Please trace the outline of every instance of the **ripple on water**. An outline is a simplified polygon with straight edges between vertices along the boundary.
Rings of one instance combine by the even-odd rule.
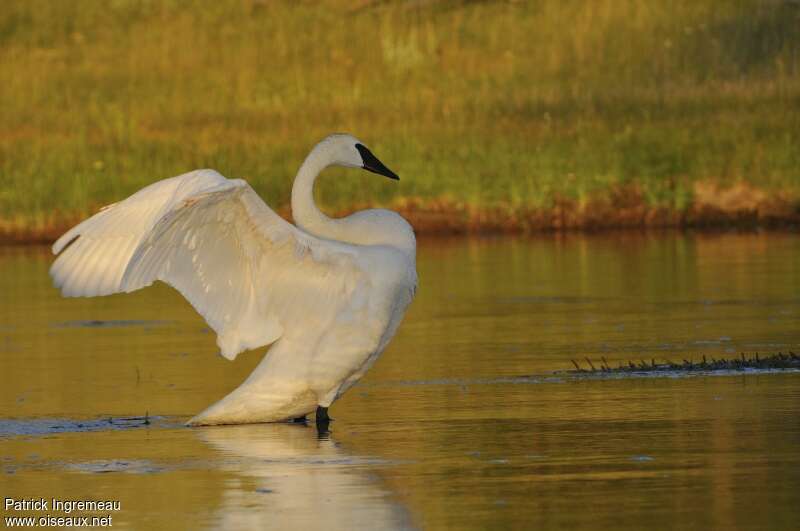
[[[164,471],[166,467],[157,465],[147,460],[121,460],[114,459],[110,460],[98,460],[74,463],[69,463],[64,466],[65,469],[84,473],[93,473],[97,474],[108,473],[152,474]]]
[[[6,438],[22,436],[43,436],[64,433],[110,431],[122,430],[148,427],[155,424],[161,426],[176,424],[175,420],[170,422],[166,417],[110,417],[95,419],[78,420],[74,419],[45,418],[25,419],[0,419],[0,438]]]
[[[73,320],[54,323],[53,326],[57,328],[113,328],[136,327],[162,327],[173,323],[172,321],[158,320]]]

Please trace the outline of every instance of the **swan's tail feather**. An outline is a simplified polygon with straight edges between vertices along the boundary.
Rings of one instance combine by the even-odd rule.
[[[312,413],[316,409],[318,400],[316,394],[309,389],[299,394],[287,395],[281,393],[255,394],[246,389],[240,387],[221,400],[187,421],[186,426],[201,426],[235,424],[279,422],[286,421]]]

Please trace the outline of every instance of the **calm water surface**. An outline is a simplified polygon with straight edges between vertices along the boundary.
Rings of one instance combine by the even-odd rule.
[[[233,364],[216,355],[214,336],[181,296],[162,285],[131,295],[92,299],[62,299],[51,286],[46,272],[52,259],[44,248],[0,248],[0,486],[4,497],[121,500],[122,509],[112,514],[115,529],[377,529],[381,528],[472,529],[797,529],[800,525],[800,374],[748,374],[670,378],[580,379],[552,373],[571,368],[570,359],[599,358],[615,361],[800,351],[800,237],[793,234],[686,235],[667,233],[522,239],[432,240],[422,242],[419,254],[420,291],[396,339],[363,381],[333,406],[331,432],[320,437],[310,425],[266,425],[189,429],[180,424],[239,384],[260,359],[260,352],[245,353]]]

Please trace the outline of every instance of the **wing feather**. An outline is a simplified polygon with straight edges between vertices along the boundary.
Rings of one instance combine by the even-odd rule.
[[[60,254],[50,270],[55,283],[67,296],[90,296],[133,291],[161,280],[177,289],[216,332],[221,353],[232,360],[241,351],[271,343],[283,334],[287,324],[303,318],[312,307],[315,313],[313,322],[318,324],[333,319],[353,302],[355,289],[367,281],[366,274],[358,267],[357,246],[317,238],[298,229],[281,218],[264,203],[245,181],[229,180],[210,170],[200,170],[151,185],[123,201],[107,208],[69,231],[54,244],[53,251]]]
[[[51,268],[51,275],[56,286],[60,288],[65,296],[89,296],[106,295],[119,292],[119,283],[129,260],[137,246],[162,216],[184,197],[211,188],[228,180],[214,170],[197,170],[186,174],[157,182],[143,189],[121,202],[108,206],[95,215],[69,230],[54,243],[52,250],[58,257]]]

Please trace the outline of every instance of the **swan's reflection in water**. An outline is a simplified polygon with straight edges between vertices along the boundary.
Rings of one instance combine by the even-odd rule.
[[[377,459],[350,455],[326,432],[318,433],[314,427],[299,424],[267,424],[263,425],[232,426],[197,429],[197,434],[207,444],[222,454],[221,469],[232,474],[226,482],[215,527],[221,529],[325,529],[329,531],[363,529],[407,529],[413,527],[407,513],[384,487],[373,468],[387,463]]]

